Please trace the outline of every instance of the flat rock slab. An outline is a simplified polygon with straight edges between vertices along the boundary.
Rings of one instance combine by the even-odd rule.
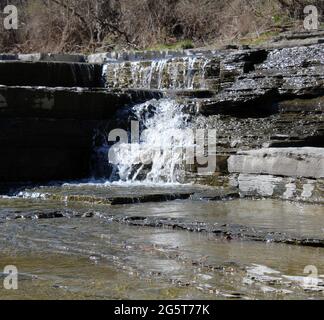
[[[112,62],[138,61],[142,61],[163,59],[167,59],[177,57],[200,56],[213,56],[217,52],[210,50],[199,50],[163,50],[155,51],[157,50],[135,51],[124,51],[120,52],[116,51],[112,52],[107,52],[91,54],[86,58],[89,63],[100,63],[100,64]]]
[[[0,84],[10,86],[35,86],[58,87],[89,87],[93,88],[98,87],[103,87],[101,76],[102,76],[102,66],[96,64],[92,64],[75,62],[34,61],[36,62],[26,61],[7,60],[3,61],[0,60]]]
[[[0,54],[0,60],[4,61],[7,60],[18,60],[18,55],[14,54]]]
[[[273,242],[320,247],[324,247],[322,205],[308,204],[297,205],[292,202],[283,202],[271,200],[258,201],[237,199],[232,201],[213,202],[209,201],[194,201],[189,199],[190,189],[182,187],[171,190],[156,188],[143,187],[142,195],[139,187],[133,190],[132,194],[121,195],[121,188],[112,186],[99,187],[96,194],[90,194],[96,189],[82,186],[78,196],[74,187],[70,192],[57,190],[51,194],[44,188],[43,193],[38,193],[42,188],[24,192],[17,197],[0,197],[0,226],[7,221],[35,219],[80,218],[93,218],[102,221],[113,222],[140,227],[167,228],[212,234],[221,238],[265,242]],[[184,201],[166,202],[178,199]],[[156,201],[163,202],[156,206]]]
[[[279,243],[293,245],[317,247],[324,247],[324,240],[319,238],[311,238],[295,237],[285,233],[269,231],[241,225],[235,224],[228,224],[218,225],[199,222],[189,222],[178,220],[153,218],[151,217],[112,217],[112,221],[120,223],[124,223],[131,226],[137,226],[159,228],[166,228],[166,227],[179,230],[183,230],[191,232],[202,232],[214,234],[229,240],[238,239],[250,241],[266,242]]]
[[[55,62],[86,62],[87,59],[86,56],[78,54],[63,54],[57,53],[59,54],[49,53],[33,53],[29,54],[0,54],[0,60],[12,60],[23,61],[36,62],[40,61]]]
[[[157,91],[153,92],[146,90],[115,90],[80,88],[62,88],[19,86],[4,86],[0,85],[0,118],[14,118],[18,117],[25,118],[35,117],[40,118],[67,119],[76,119],[97,120],[108,119],[112,117],[118,108],[134,103],[140,103],[155,98],[161,97],[162,93]]]
[[[30,54],[19,54],[18,56],[18,60],[25,61],[33,61],[31,62],[39,61],[43,61],[64,62],[86,62],[86,58],[84,55],[72,54],[63,54],[43,53],[34,53]]]
[[[319,203],[324,204],[324,191],[323,193],[324,179],[297,178],[268,175],[246,174],[239,174],[237,178],[237,184],[239,187],[239,192],[241,197],[263,197],[277,198],[285,200],[299,201],[313,203]]]
[[[236,155],[231,156],[228,160],[228,169],[230,173],[253,174],[266,174],[280,176],[302,177],[315,178],[324,178],[324,148],[303,147],[301,148],[266,148],[258,150],[241,151]]]
[[[196,200],[205,200],[214,201],[237,198],[239,195],[237,189],[231,188],[212,188],[205,186],[181,185],[167,186],[156,186],[134,185],[115,186],[112,184],[92,184],[85,183],[83,184],[65,184],[61,186],[43,186],[24,190],[19,193],[18,197],[26,199],[43,199],[68,202],[79,202],[115,205],[126,204],[152,202],[162,202],[176,200],[183,200],[187,199]]]
[[[79,194],[71,195],[67,195],[65,196],[53,194],[43,194],[39,195],[39,198],[50,200],[62,201],[69,202],[74,202],[93,203],[97,204],[118,205],[138,203],[155,202],[162,202],[176,200],[182,200],[187,199],[192,195],[189,193],[163,193],[159,194],[152,194],[135,196],[115,197],[107,197],[92,195],[77,195]]]

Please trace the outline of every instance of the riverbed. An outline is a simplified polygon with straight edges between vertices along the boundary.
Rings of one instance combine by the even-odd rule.
[[[67,184],[25,189],[11,197],[3,196],[0,200],[0,271],[7,265],[15,265],[19,271],[18,290],[5,290],[0,286],[1,299],[312,299],[322,299],[324,295],[324,242],[324,206],[317,204],[307,204],[269,199],[239,199],[227,190],[220,190],[216,198],[210,188],[183,185],[147,186],[135,185],[85,183],[81,184]],[[307,269],[318,272],[309,277]]]

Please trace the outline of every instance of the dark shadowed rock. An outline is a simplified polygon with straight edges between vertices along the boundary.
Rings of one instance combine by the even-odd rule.
[[[58,62],[34,62],[12,61],[0,61],[0,84],[10,86],[35,86],[58,87],[101,87],[102,85],[101,75],[103,66],[95,64]]]
[[[102,89],[70,88],[9,87],[0,85],[0,122],[1,126],[0,139],[1,156],[0,165],[0,177],[2,182],[23,181],[45,181],[65,179],[78,179],[88,177],[90,173],[91,159],[94,132],[102,122],[113,118],[118,109],[128,105],[145,101],[163,95],[159,92],[153,92],[142,90],[120,90],[110,91]]]
[[[160,92],[152,92],[145,90],[115,90],[76,88],[59,88],[37,87],[9,87],[0,85],[0,118],[11,118],[18,117],[29,118],[33,117],[44,118],[67,119],[74,119],[97,120],[111,119],[116,111],[124,106],[142,102],[162,96]]]
[[[72,62],[81,63],[86,62],[86,56],[78,54],[63,54],[43,53],[33,53],[31,54],[19,54],[17,58],[17,60],[25,61],[38,62],[36,61],[57,62]]]

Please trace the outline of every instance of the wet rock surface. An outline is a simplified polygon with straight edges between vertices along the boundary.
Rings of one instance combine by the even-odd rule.
[[[275,49],[259,49],[220,51],[206,51],[203,55],[193,53],[173,58],[161,57],[156,60],[125,60],[121,62],[111,60],[107,64],[107,87],[115,87],[165,89],[185,89],[206,88],[212,90],[216,93],[213,107],[205,107],[202,112],[211,114],[219,112],[219,109],[225,108],[229,109],[240,105],[259,103],[264,99],[281,100],[285,97],[312,95],[321,95],[323,91],[323,45],[317,45]]]
[[[134,186],[130,191],[125,187],[81,184],[73,185],[68,185],[29,189],[19,192],[16,197],[1,200],[8,203],[28,204],[28,201],[45,207],[46,203],[62,206],[66,205],[81,206],[86,204],[85,209],[93,206],[98,207],[98,211],[94,210],[79,210],[61,209],[57,210],[47,209],[43,212],[39,210],[26,211],[22,210],[9,210],[9,214],[2,215],[3,219],[10,220],[21,219],[42,219],[76,217],[98,217],[120,223],[135,226],[178,229],[194,232],[201,232],[214,234],[229,240],[240,239],[267,242],[274,242],[319,247],[324,245],[322,237],[318,238],[305,234],[297,235],[279,226],[277,230],[273,230],[249,225],[238,223],[239,219],[225,220],[219,216],[214,222],[212,214],[206,219],[200,210],[213,210],[212,202],[219,201],[219,206],[224,201],[228,202],[228,206],[231,206],[231,202],[237,203],[235,199],[240,195],[234,190],[217,189],[189,186],[167,188],[149,187],[145,188]],[[110,215],[109,211],[118,212],[121,205],[134,205],[139,204],[139,211],[145,208],[145,203],[152,203],[149,208],[153,208],[155,202],[166,202],[166,208],[172,208],[173,201],[169,202],[170,200],[183,201],[184,208],[188,208],[190,213],[197,205],[200,213],[186,216],[186,218],[168,216],[168,210],[165,216],[153,216],[149,214],[150,210],[148,208],[148,215],[137,215],[118,214]],[[315,209],[321,210],[323,206],[319,205]],[[178,201],[173,205],[177,207]],[[318,233],[322,235],[322,229]],[[191,220],[194,216],[196,221]],[[103,208],[108,205],[107,209]]]
[[[238,197],[238,191],[231,188],[214,190],[213,188],[186,185],[172,186],[167,187],[159,186],[129,186],[128,188],[121,186],[120,187],[107,184],[88,184],[63,184],[63,186],[47,186],[25,189],[17,193],[18,197],[26,199],[45,199],[70,202],[85,202],[97,204],[119,205],[126,204],[152,202],[161,202],[175,200],[194,199],[199,200],[203,199],[214,200],[220,200]]]
[[[202,106],[200,110],[203,114],[230,113],[232,108],[248,108],[253,106],[262,108],[263,103],[267,105],[270,110],[276,102],[287,99],[303,97],[306,99],[323,95],[323,77],[324,45],[315,45],[313,46],[307,46],[277,49],[266,51],[259,51],[255,52],[254,56],[248,52],[240,52],[229,55],[224,60],[221,65],[221,88],[223,88],[210,103]]]
[[[324,265],[323,206],[323,67],[324,55],[319,32],[316,36],[287,34],[270,47],[237,49],[233,47],[218,51],[200,50],[173,52],[116,53],[93,55],[84,63],[85,57],[57,55],[0,55],[0,145],[2,152],[0,171],[1,189],[8,195],[0,196],[0,240],[1,261],[19,266],[22,290],[18,294],[5,292],[4,296],[20,298],[26,297],[81,298],[151,298],[254,299],[258,298],[291,299],[322,298]],[[182,108],[188,124],[193,129],[206,128],[217,129],[217,136],[208,147],[217,160],[216,170],[207,176],[199,176],[196,163],[187,169],[187,181],[215,186],[153,184],[86,181],[79,183],[44,183],[53,180],[81,179],[89,176],[94,149],[102,147],[102,130],[106,132],[119,126],[126,128],[131,117],[129,110],[134,104],[149,100],[147,116],[152,116],[156,100],[161,98],[176,101],[172,106]],[[311,279],[304,273],[310,266],[316,269],[316,277]],[[35,180],[42,182],[35,188]],[[276,198],[300,202],[280,201]]]
[[[187,112],[191,114],[193,126],[213,128],[217,129],[217,138],[215,154],[217,161],[215,176],[228,174],[226,159],[240,150],[248,150],[269,147],[323,147],[323,63],[324,59],[323,44],[318,43],[322,32],[313,33],[283,34],[281,39],[274,40],[273,47],[247,48],[216,50],[190,50],[171,52],[145,52],[105,53],[90,56],[86,59],[77,55],[41,54],[9,56],[2,55],[0,66],[3,70],[0,77],[0,117],[16,123],[14,118],[28,118],[47,119],[35,125],[35,135],[50,136],[40,129],[51,119],[96,120],[112,121],[104,128],[105,132],[117,127],[116,112],[126,106],[152,99],[166,98],[178,100],[180,105],[185,105]],[[89,169],[82,168],[75,174],[68,176],[62,166],[74,162],[76,157],[83,157],[89,161],[89,141],[93,138],[94,132],[90,130],[84,130],[89,136],[85,144],[69,157],[69,150],[58,150],[58,155],[54,157],[55,149],[35,146],[34,151],[25,156],[26,149],[31,147],[29,138],[22,150],[23,158],[30,157],[29,166],[35,163],[34,169],[24,176],[17,163],[17,175],[15,180],[39,180],[39,175],[31,175],[39,165],[39,153],[49,152],[47,158],[56,158],[55,164],[59,169],[57,175],[44,175],[44,180],[89,177]],[[18,156],[4,146],[6,163],[12,159],[14,165]],[[188,175],[188,181],[204,181],[196,173],[194,168]],[[71,131],[67,140],[74,139],[75,145],[80,145],[76,138],[79,134],[79,130]],[[3,180],[12,181],[12,174],[2,174]],[[211,177],[207,183],[220,183],[222,178],[218,179]],[[23,125],[19,130],[23,135],[30,136]],[[49,145],[55,144],[54,137],[49,136]],[[61,121],[56,123],[58,130],[65,124]],[[103,89],[105,81],[108,88],[119,88],[115,90]],[[283,41],[288,41],[289,45],[279,45]],[[8,136],[9,132],[4,132],[4,136]],[[13,145],[17,142],[13,137]],[[53,168],[48,164],[49,171]],[[312,43],[302,43],[306,40]],[[97,129],[98,123],[93,126]]]
[[[21,273],[20,289],[16,296],[21,298],[26,294],[35,299],[43,292],[50,296],[82,298],[84,294],[94,299],[124,297],[160,298],[164,295],[169,298],[198,297],[209,299],[249,299],[262,298],[285,299],[321,298],[323,288],[321,276],[310,282],[303,270],[310,262],[315,265],[321,275],[324,265],[322,250],[323,236],[313,237],[306,236],[308,230],[314,230],[314,223],[321,226],[321,207],[314,205],[304,206],[299,213],[296,205],[288,202],[237,200],[216,202],[181,200],[162,203],[157,208],[155,203],[132,204],[108,206],[104,204],[83,202],[14,198],[1,198],[0,203],[0,224],[1,244],[2,260],[17,265]],[[92,286],[87,278],[82,276],[84,267],[90,272],[96,285]],[[53,267],[43,267],[44,256]],[[73,277],[73,270],[77,270],[80,281]],[[278,223],[277,216],[288,224]],[[146,292],[139,288],[144,281]],[[134,285],[140,292],[132,293]],[[76,262],[73,257],[82,262],[83,267]],[[73,259],[73,269],[67,259]],[[27,284],[33,288],[33,292],[29,291]],[[11,252],[10,259],[4,252]],[[104,289],[110,283],[109,292]],[[261,216],[255,215],[254,210],[258,211]],[[30,261],[35,261],[36,270]],[[251,215],[257,217],[252,222]],[[4,293],[4,297],[14,294]],[[121,190],[115,190],[117,196]],[[306,228],[300,231],[298,226]],[[271,222],[276,227],[271,229]],[[64,269],[59,269],[64,263]]]
[[[214,51],[196,51],[180,52],[174,57],[157,53],[143,54],[106,55],[105,60],[107,71],[107,87],[113,86],[161,88],[170,92],[166,93],[187,107],[185,109],[192,117],[190,122],[193,128],[217,129],[217,142],[208,146],[209,152],[217,158],[217,167],[213,177],[202,178],[197,175],[195,166],[190,168],[185,181],[219,185],[226,180],[225,176],[230,172],[232,159],[237,159],[237,165],[242,166],[243,157],[235,154],[241,150],[250,150],[264,148],[276,148],[323,147],[323,112],[322,108],[324,46],[319,41],[322,35],[321,31],[316,33],[283,34],[272,42],[273,46],[264,46],[259,48],[229,49]],[[296,200],[322,201],[323,195],[320,181],[302,182],[298,177],[305,177],[313,179],[320,179],[319,173],[300,172],[285,162],[284,157],[278,157],[276,165],[270,165],[279,172],[272,172],[265,167],[261,170],[256,169],[250,158],[246,162],[254,169],[248,170],[236,168],[238,173],[260,175],[260,179],[264,176],[267,181],[272,180],[264,174],[273,175],[280,185],[281,192],[269,192],[274,196]],[[214,96],[191,95],[182,93],[185,89],[190,93],[199,88],[214,92]],[[320,155],[314,166],[306,159],[304,170],[323,170],[317,167],[324,157]],[[306,196],[309,189],[314,189],[311,197]],[[282,174],[292,178],[292,180],[281,179]],[[291,187],[295,183],[296,192],[291,192]],[[290,172],[283,172],[285,167],[289,167]],[[257,181],[257,177],[251,180],[251,185]],[[268,157],[263,159],[261,166],[267,161]],[[261,191],[253,195],[262,195]],[[299,181],[292,181],[294,177]],[[300,194],[295,196],[287,194]],[[227,158],[231,163],[227,164]],[[241,195],[245,194],[242,189]]]

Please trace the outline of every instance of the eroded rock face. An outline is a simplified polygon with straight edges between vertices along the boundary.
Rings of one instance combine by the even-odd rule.
[[[0,60],[5,60],[1,67],[23,73],[34,74],[40,70],[47,70],[47,72],[39,72],[40,76],[44,78],[45,74],[51,73],[51,81],[55,82],[55,74],[59,72],[62,76],[60,81],[67,81],[72,70],[75,79],[79,78],[81,85],[75,84],[73,86],[86,86],[84,76],[89,75],[92,71],[101,73],[101,65],[106,63],[106,73],[107,87],[129,88],[164,89],[194,89],[210,89],[219,94],[214,101],[220,104],[250,102],[266,94],[293,95],[316,94],[321,93],[323,88],[323,68],[324,44],[313,42],[309,45],[304,45],[274,49],[268,48],[237,50],[221,50],[215,51],[203,50],[128,52],[103,53],[91,55],[87,58],[81,55],[43,54],[19,55],[1,55]],[[87,72],[81,71],[83,76],[80,78],[78,68],[86,68]],[[31,85],[32,80],[29,76],[29,83],[23,85]],[[33,73],[27,71],[33,67]],[[9,82],[7,73],[5,81]],[[205,111],[213,114],[211,109]],[[87,60],[90,63],[79,63]],[[20,78],[15,74],[16,81]],[[307,34],[303,38],[311,36]],[[12,59],[20,61],[8,61]]]
[[[232,183],[237,186],[241,197],[251,197],[274,198],[279,198],[283,200],[288,200],[318,203],[324,203],[324,179],[313,179],[294,177],[296,178],[270,175],[252,174],[240,174],[232,176]]]
[[[200,112],[207,115],[221,113],[230,113],[232,108],[241,108],[248,109],[252,106],[258,108],[265,104],[273,106],[276,102],[289,99],[318,97],[323,95],[324,91],[324,45],[318,44],[318,45],[277,49],[268,51],[262,50],[254,52],[254,56],[249,50],[247,53],[241,52],[230,54],[221,62],[220,90],[216,96],[207,103],[201,105]]]
[[[317,161],[314,155],[307,152],[305,161],[297,160],[292,156],[281,154],[236,154],[239,150],[245,151],[264,148],[311,147],[324,148],[323,96],[324,92],[324,44],[312,42],[302,46],[288,46],[283,48],[233,49],[214,51],[200,51],[196,50],[169,52],[106,53],[89,56],[88,63],[82,63],[84,56],[46,55],[34,55],[0,56],[0,109],[0,118],[14,120],[18,118],[34,120],[34,136],[40,134],[47,137],[50,145],[58,145],[54,140],[65,120],[86,121],[105,121],[114,117],[116,111],[124,106],[161,97],[173,99],[186,106],[186,112],[190,113],[194,127],[217,128],[217,138],[212,147],[212,154],[218,159],[214,175],[204,179],[209,184],[218,185],[228,180],[228,172],[276,177],[303,177],[309,179],[322,179],[322,160]],[[26,151],[36,148],[34,160],[38,165],[37,156],[40,146],[32,143],[30,138],[25,148],[26,159],[32,155]],[[188,171],[188,181],[201,182],[194,167]],[[57,131],[46,134],[45,121],[55,121]],[[10,130],[5,128],[0,146],[10,154],[6,136]],[[65,133],[69,140],[77,139],[80,130]],[[85,130],[89,136],[84,146],[88,160],[91,132]],[[106,88],[94,88],[102,85],[102,71],[105,75]],[[22,124],[20,138],[30,131]],[[70,145],[62,152],[68,157]],[[25,146],[18,144],[17,139],[13,139],[13,146]],[[55,158],[51,149],[51,159]],[[58,140],[65,147],[64,141]],[[56,166],[60,163],[57,157]]]
[[[228,159],[228,168],[231,173],[235,173],[232,177],[231,183],[239,188],[241,197],[263,197],[280,198],[286,200],[298,200],[302,201],[324,203],[323,180],[324,174],[324,148],[269,148],[239,152]]]
[[[230,173],[255,174],[265,174],[281,176],[316,178],[324,178],[324,148],[315,148],[305,147],[303,148],[268,148],[257,150],[243,151],[231,156],[228,160],[228,169]]]
[[[250,103],[258,103],[265,100],[270,100],[274,101],[293,96],[318,95],[323,94],[324,50],[324,45],[318,44],[308,46],[294,47],[275,49],[262,49],[207,51],[202,54],[193,52],[171,57],[159,55],[153,59],[146,55],[141,55],[142,59],[136,56],[128,56],[123,60],[119,57],[110,57],[106,65],[107,87],[149,88],[154,89],[206,89],[213,90],[216,94],[212,103],[200,111],[206,114],[214,114],[218,112],[218,108],[224,107],[229,108]]]

